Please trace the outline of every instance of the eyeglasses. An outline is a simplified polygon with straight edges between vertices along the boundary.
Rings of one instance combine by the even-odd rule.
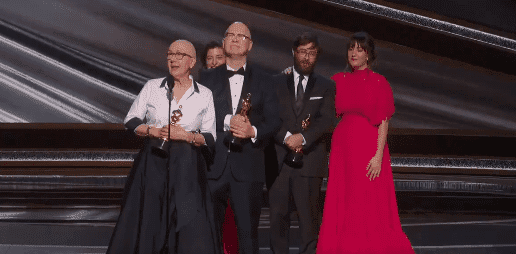
[[[172,52],[168,52],[167,55],[167,59],[170,60],[173,58],[175,58],[177,60],[181,60],[185,57],[183,56],[189,56],[190,58],[194,58],[193,57],[187,54],[178,52],[174,53]]]
[[[300,50],[301,51],[296,51],[298,55],[302,58],[306,57],[307,55],[311,58],[315,58],[317,56],[318,52],[317,50],[310,51]]]
[[[244,40],[246,39],[251,40],[250,37],[247,36],[243,34],[236,34],[230,33],[226,33],[225,38],[226,40],[226,38],[231,39],[235,38],[235,37],[239,39],[237,40]]]

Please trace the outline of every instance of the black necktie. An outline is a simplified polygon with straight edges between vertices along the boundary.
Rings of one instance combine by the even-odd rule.
[[[242,68],[238,69],[237,71],[227,70],[228,72],[228,76],[230,79],[233,75],[237,74],[244,75],[245,73],[244,69]]]
[[[297,86],[297,90],[296,103],[295,102],[297,114],[299,115],[301,111],[303,104],[304,91],[302,83],[304,76],[302,75],[299,76],[299,81]]]

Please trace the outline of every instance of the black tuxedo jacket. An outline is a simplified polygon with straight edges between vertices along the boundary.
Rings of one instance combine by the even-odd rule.
[[[208,173],[208,179],[218,179],[222,174],[228,162],[232,171],[232,175],[239,181],[252,182],[265,182],[265,176],[264,155],[263,150],[266,144],[278,129],[281,124],[278,113],[278,100],[273,86],[272,77],[255,66],[247,64],[246,68],[240,101],[237,110],[238,113],[241,107],[241,100],[246,97],[247,93],[251,93],[251,102],[252,106],[249,116],[251,124],[256,127],[257,131],[256,142],[253,143],[250,139],[244,140],[242,152],[230,152],[233,154],[229,157],[228,147],[223,143],[227,135],[232,136],[231,132],[223,130],[225,116],[232,113],[232,105],[229,78],[226,65],[222,65],[216,68],[201,71],[199,83],[207,87],[212,90],[214,100],[216,119],[216,131],[217,135],[213,160]]]
[[[280,129],[275,136],[275,147],[277,155],[279,171],[282,167],[284,158],[290,150],[284,143],[284,141],[287,131],[293,134],[301,132],[301,122],[306,118],[307,114],[311,114],[310,124],[307,130],[302,132],[307,144],[303,148],[304,156],[303,161],[303,165],[300,169],[303,176],[324,177],[328,177],[328,155],[331,139],[331,135],[335,122],[335,83],[331,80],[319,75],[312,73],[309,77],[303,99],[303,107],[300,114],[296,116],[295,101],[294,77],[292,73],[287,75],[281,74],[274,77],[277,90],[278,98],[281,98],[279,110],[282,123]]]

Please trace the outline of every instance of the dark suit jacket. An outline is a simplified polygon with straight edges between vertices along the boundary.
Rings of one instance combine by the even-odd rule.
[[[324,177],[328,177],[328,155],[331,139],[331,135],[335,122],[335,83],[331,80],[319,75],[312,73],[309,78],[305,90],[303,108],[300,114],[296,116],[295,103],[294,77],[292,73],[288,75],[281,74],[274,77],[278,96],[281,100],[279,109],[282,122],[281,128],[275,136],[275,147],[277,155],[279,171],[283,165],[283,160],[290,149],[283,143],[288,130],[293,134],[301,132],[301,121],[306,118],[307,114],[311,115],[310,124],[307,130],[302,133],[307,143],[303,148],[304,154],[303,165],[300,169],[303,176]]]
[[[252,107],[249,115],[251,124],[257,128],[257,141],[254,143],[249,139],[243,141],[243,148],[241,152],[232,152],[231,160],[228,161],[228,147],[224,144],[224,140],[227,135],[233,135],[228,131],[223,130],[225,116],[232,113],[232,105],[229,79],[226,64],[213,69],[205,70],[200,73],[200,78],[199,83],[211,89],[213,93],[216,116],[216,125],[217,135],[213,162],[208,173],[208,179],[218,179],[222,174],[226,166],[226,162],[230,164],[233,176],[239,181],[252,182],[265,182],[264,155],[263,150],[267,142],[278,129],[281,123],[278,114],[278,101],[272,81],[272,77],[261,70],[259,68],[248,63],[246,68],[240,101],[249,93],[251,93],[251,101]],[[240,102],[237,111],[240,111],[241,104]]]

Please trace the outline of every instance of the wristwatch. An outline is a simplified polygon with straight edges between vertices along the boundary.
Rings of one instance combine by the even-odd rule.
[[[191,142],[190,143],[190,144],[194,144],[195,142],[195,133],[192,133],[193,137]]]

